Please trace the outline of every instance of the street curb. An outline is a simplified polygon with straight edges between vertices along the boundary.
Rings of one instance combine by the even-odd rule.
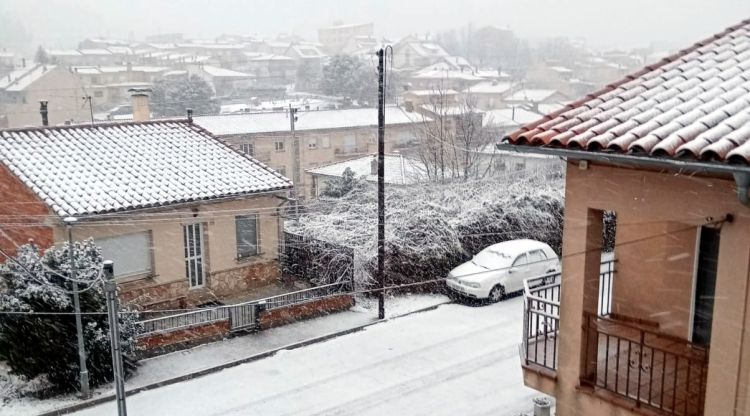
[[[193,379],[240,365],[270,357],[283,350],[292,350],[327,341],[342,336],[358,332],[374,325],[415,314],[434,310],[443,305],[453,303],[453,300],[447,301],[381,320],[376,320],[366,324],[312,338],[286,345],[267,351],[229,362],[216,366],[169,379],[126,390],[126,398],[138,393]],[[64,415],[115,400],[115,394],[108,394],[92,399],[35,415],[38,416],[57,416]]]

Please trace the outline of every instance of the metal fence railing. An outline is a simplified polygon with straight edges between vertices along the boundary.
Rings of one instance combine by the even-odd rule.
[[[561,285],[561,273],[553,273],[527,279],[524,282],[524,300],[522,349],[523,359],[526,365],[532,364],[552,371],[556,370],[558,362],[558,337],[560,313]],[[612,287],[615,271],[615,260],[606,260],[601,263],[599,287],[598,315],[603,316],[609,315],[611,311],[612,299]]]
[[[177,314],[157,317],[140,321],[140,336],[163,332],[168,332],[228,320],[230,330],[251,329],[255,327],[261,310],[271,310],[306,302],[338,294],[344,294],[350,291],[350,282],[341,282],[311,288],[232,305],[223,305],[195,310]]]
[[[703,415],[708,363],[708,349],[704,347],[625,323],[592,314],[585,314],[585,336],[587,340],[586,357],[585,361],[587,378],[582,378],[581,382],[610,392],[627,399],[633,400],[636,407],[657,409],[666,414],[684,416],[698,416]]]

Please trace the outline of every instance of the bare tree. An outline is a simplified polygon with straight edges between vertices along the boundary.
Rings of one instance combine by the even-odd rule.
[[[457,98],[455,93],[445,88],[444,83],[439,87],[433,89],[428,103],[421,107],[422,121],[416,130],[418,141],[417,156],[424,165],[428,180],[441,181],[454,178],[477,179],[485,177],[491,170],[492,161],[495,155],[493,144],[496,140],[484,119],[484,113],[478,109],[476,98],[470,95],[462,95]]]

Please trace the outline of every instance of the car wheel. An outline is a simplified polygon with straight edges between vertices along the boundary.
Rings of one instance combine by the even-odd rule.
[[[489,294],[489,301],[493,303],[497,302],[501,300],[505,297],[505,288],[501,285],[495,285],[491,290]]]

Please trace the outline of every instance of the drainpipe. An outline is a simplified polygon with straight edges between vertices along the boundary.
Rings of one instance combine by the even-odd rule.
[[[750,206],[750,197],[748,193],[748,188],[750,188],[750,173],[742,172],[737,172],[733,174],[736,185],[738,201],[742,204],[746,206]]]

